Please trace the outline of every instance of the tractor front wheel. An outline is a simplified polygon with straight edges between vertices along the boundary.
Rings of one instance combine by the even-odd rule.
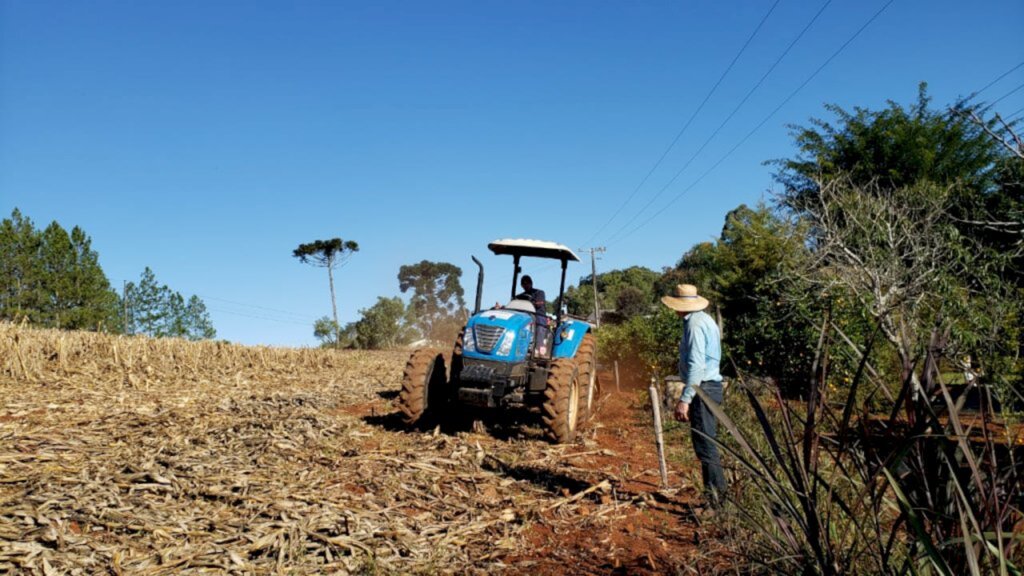
[[[460,378],[463,365],[463,349],[464,335],[467,328],[463,328],[458,334],[451,354],[449,366],[450,371],[449,378],[449,382],[457,383]]]
[[[556,443],[568,443],[573,441],[576,436],[580,413],[581,388],[580,383],[580,373],[576,363],[572,359],[555,359],[551,364],[547,380],[547,385],[545,391],[545,401],[542,408],[542,417],[546,433],[549,439]]]
[[[411,426],[425,423],[443,412],[448,399],[446,394],[447,382],[444,356],[436,350],[420,349],[413,352],[406,365],[403,376],[402,390],[399,396],[399,406],[404,424]]]

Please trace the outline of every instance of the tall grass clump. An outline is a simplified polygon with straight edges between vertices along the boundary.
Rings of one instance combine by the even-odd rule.
[[[936,333],[914,370],[915,378],[905,378],[886,415],[867,410],[881,383],[868,376],[867,366],[875,343],[869,336],[849,387],[838,397],[830,397],[830,336],[824,323],[806,401],[789,402],[775,388],[756,392],[739,377],[741,402],[732,401],[728,412],[708,401],[727,435],[720,435],[721,445],[740,468],[729,495],[733,504],[720,522],[728,545],[747,560],[750,572],[773,574],[929,574],[956,576],[967,574],[1020,574],[1024,549],[1022,498],[1024,440],[1002,425],[988,385],[976,385],[980,398],[978,410],[968,413],[939,370],[943,363],[944,339]]]

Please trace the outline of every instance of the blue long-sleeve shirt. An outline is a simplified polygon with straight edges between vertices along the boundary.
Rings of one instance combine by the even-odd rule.
[[[720,366],[721,355],[720,332],[717,325],[710,315],[702,311],[697,311],[684,316],[684,332],[679,347],[679,375],[685,386],[679,400],[689,405],[696,393],[695,387],[706,381],[721,381]]]

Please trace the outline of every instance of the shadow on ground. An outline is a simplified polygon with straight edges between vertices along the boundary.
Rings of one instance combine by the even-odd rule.
[[[512,410],[480,409],[468,407],[460,407],[459,412],[444,419],[430,416],[414,426],[408,426],[403,422],[402,413],[399,409],[386,414],[370,414],[360,418],[369,425],[393,432],[415,432],[420,433],[440,427],[440,432],[451,435],[472,431],[485,434],[499,441],[526,440],[546,441],[541,426],[539,415],[530,411],[520,409]],[[377,393],[384,399],[393,398],[398,394],[388,391]]]
[[[573,476],[568,474],[540,466],[524,465],[508,465],[492,456],[488,456],[481,465],[485,468],[516,480],[529,482],[555,494],[562,495],[569,493],[576,493],[591,487],[591,482]]]
[[[393,432],[405,432],[411,429],[403,423],[401,411],[396,411],[385,414],[375,414],[364,416],[361,419],[369,425]]]

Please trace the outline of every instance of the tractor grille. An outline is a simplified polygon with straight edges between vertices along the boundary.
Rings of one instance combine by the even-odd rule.
[[[475,327],[476,346],[479,351],[485,353],[491,353],[501,338],[504,333],[505,329],[499,326],[477,325]]]

